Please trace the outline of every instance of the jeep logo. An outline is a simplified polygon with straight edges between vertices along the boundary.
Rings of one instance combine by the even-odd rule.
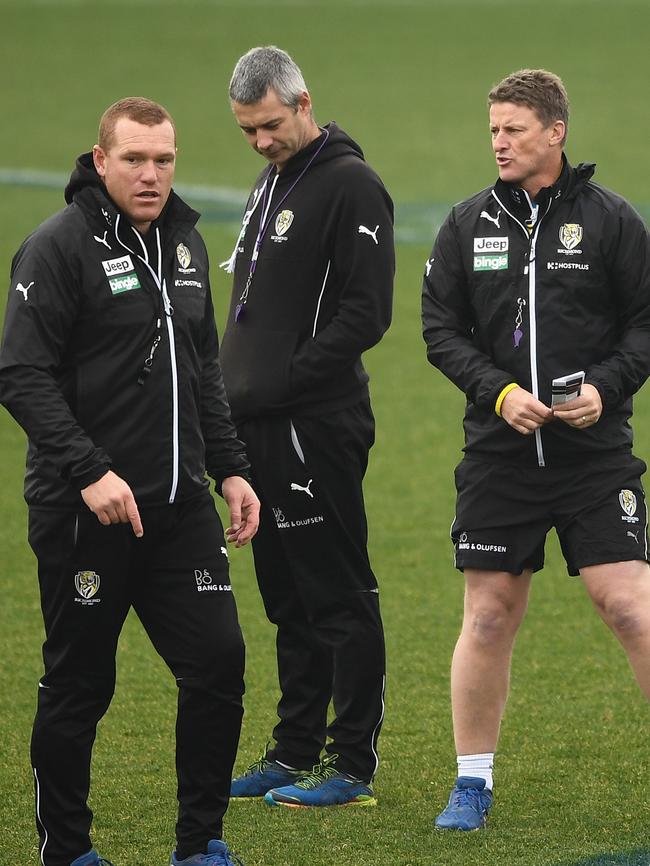
[[[126,256],[109,260],[102,261],[102,263],[106,276],[110,277],[115,275],[134,271],[134,267],[130,256],[126,254]]]
[[[474,253],[499,253],[508,251],[509,245],[509,237],[474,237]]]

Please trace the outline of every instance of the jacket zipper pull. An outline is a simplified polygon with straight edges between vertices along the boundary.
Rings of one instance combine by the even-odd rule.
[[[161,340],[160,329],[161,322],[159,318],[157,321],[157,328],[158,330],[155,338],[152,344],[149,355],[145,360],[137,381],[138,385],[142,386],[150,374],[155,352]]]
[[[523,308],[526,304],[526,300],[521,297],[517,299],[518,308],[515,320],[515,329],[513,332],[513,342],[516,349],[518,348],[523,337],[523,331],[521,328],[523,321]]]

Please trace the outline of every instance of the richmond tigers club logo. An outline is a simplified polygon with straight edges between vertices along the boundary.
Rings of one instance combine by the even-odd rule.
[[[621,489],[619,496],[619,502],[623,511],[630,517],[634,516],[637,508],[637,500],[635,495],[630,489]]]
[[[84,600],[88,600],[96,596],[100,586],[100,577],[95,571],[80,571],[75,576],[75,586],[78,593]]]
[[[186,269],[188,268],[191,262],[191,255],[190,251],[187,246],[182,243],[179,243],[176,249],[177,258],[181,268]]]
[[[583,227],[579,224],[564,224],[560,227],[559,234],[559,238],[564,247],[569,251],[579,245],[583,236]]]
[[[294,215],[291,210],[282,210],[276,219],[275,226],[276,232],[278,236],[282,236],[287,232],[293,221]]]

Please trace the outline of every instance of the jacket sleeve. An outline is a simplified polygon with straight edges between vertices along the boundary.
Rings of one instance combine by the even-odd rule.
[[[111,465],[109,455],[95,445],[78,423],[62,389],[62,382],[68,382],[70,394],[74,389],[74,369],[71,359],[74,348],[71,339],[80,301],[78,281],[71,268],[71,262],[52,235],[37,232],[28,238],[14,257],[0,357],[0,401],[24,430],[38,453],[38,459],[51,462],[63,480],[79,490],[102,477]]]
[[[650,373],[650,235],[642,219],[627,202],[621,200],[620,208],[613,218],[610,227],[604,232],[603,241],[606,245],[605,254],[613,295],[616,301],[618,339],[612,352],[598,364],[593,365],[586,370],[585,380],[596,387],[601,394],[604,412],[614,409],[639,390]]]
[[[483,409],[494,409],[497,398],[503,387],[513,381],[513,375],[495,366],[490,357],[476,346],[473,338],[475,317],[470,298],[454,217],[453,209],[437,236],[431,257],[427,263],[423,282],[422,305],[423,334],[429,361],[463,391],[471,402]]]
[[[377,343],[388,328],[391,320],[393,282],[395,267],[392,202],[382,183],[374,173],[363,171],[343,187],[341,207],[337,212],[330,248],[331,253],[321,293],[328,291],[328,279],[337,280],[338,307],[326,325],[299,346],[292,360],[291,373],[291,389],[302,390],[337,375],[350,366],[365,351]],[[374,236],[359,232],[360,225],[366,227]]]
[[[236,475],[241,476],[250,481],[250,464],[246,455],[244,444],[238,439],[232,419],[223,381],[221,368],[218,356],[218,339],[210,288],[208,284],[206,295],[206,305],[203,325],[202,346],[201,398],[200,413],[202,434],[205,444],[206,472],[214,479],[219,493],[224,479]]]

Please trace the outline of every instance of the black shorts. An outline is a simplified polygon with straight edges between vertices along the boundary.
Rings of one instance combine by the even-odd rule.
[[[456,515],[450,532],[455,548],[455,565],[459,570],[476,569],[520,574],[524,569],[540,570],[544,563],[544,546],[547,533],[552,527],[556,529],[569,574],[576,576],[582,567],[619,561],[648,560],[647,507],[640,476],[647,470],[644,462],[630,454],[620,454],[577,465],[551,468],[526,467],[465,457],[455,470],[457,496]]]

